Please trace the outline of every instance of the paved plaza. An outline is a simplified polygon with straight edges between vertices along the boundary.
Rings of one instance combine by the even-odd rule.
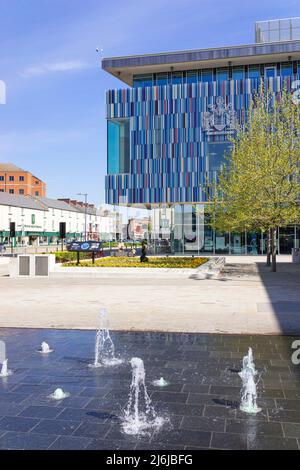
[[[188,275],[178,277],[172,275],[172,269],[168,276],[161,277],[155,272],[148,277],[141,274],[124,275],[116,268],[114,276],[97,278],[92,275],[81,277],[74,277],[63,276],[44,279],[11,279],[7,276],[8,272],[7,261],[0,265],[0,290],[1,294],[0,327],[69,328],[95,329],[98,325],[97,315],[101,307],[106,307],[109,311],[111,328],[115,330],[194,332],[212,333],[259,334],[300,334],[300,265],[290,263],[290,257],[279,257],[278,273],[271,273],[265,266],[265,258],[237,257],[228,257],[225,267],[219,278],[214,280],[200,280],[190,279]]]
[[[95,335],[93,331],[14,329],[0,329],[0,339],[6,342],[9,365],[14,374],[5,379],[0,379],[0,448],[11,449],[174,449],[300,449],[300,395],[299,366],[293,366],[291,360],[292,337],[219,335],[116,332],[112,334],[116,349],[116,355],[125,361],[119,366],[92,369],[87,366],[93,361]],[[146,383],[150,397],[158,414],[168,419],[163,428],[147,437],[127,436],[120,430],[124,408],[127,402],[131,377],[130,359],[135,356],[144,359],[146,374]],[[262,373],[258,388],[258,404],[263,410],[256,415],[247,415],[239,410],[241,381],[238,375],[242,359],[250,345],[253,349],[256,368]],[[59,386],[72,395],[61,401],[52,401],[48,397]],[[50,355],[44,356],[36,352],[44,339],[55,349]],[[150,382],[163,376],[170,384],[163,388],[154,387]]]

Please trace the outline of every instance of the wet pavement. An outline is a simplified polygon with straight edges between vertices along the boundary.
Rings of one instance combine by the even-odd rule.
[[[116,356],[125,360],[120,366],[92,369],[87,366],[93,361],[95,335],[93,331],[21,329],[0,329],[0,340],[5,341],[9,367],[15,373],[7,378],[0,378],[0,449],[148,449],[152,450],[167,449],[179,450],[204,449],[300,449],[300,365],[293,365],[291,359],[293,341],[298,338],[286,336],[255,336],[160,333],[112,332],[112,337],[115,343]],[[144,359],[148,391],[157,413],[170,419],[159,432],[152,432],[150,436],[127,436],[121,430],[121,421],[128,396],[131,379],[131,370],[129,362],[132,357]],[[241,381],[238,375],[243,357],[247,352],[249,345],[253,348],[256,369],[262,373],[258,386],[258,405],[263,409],[259,414],[251,416],[239,411]],[[47,397],[59,386],[72,395],[61,401],[52,401]],[[42,341],[47,341],[55,351],[48,355],[41,355],[37,351]],[[171,384],[163,388],[154,387],[150,382],[163,376]]]

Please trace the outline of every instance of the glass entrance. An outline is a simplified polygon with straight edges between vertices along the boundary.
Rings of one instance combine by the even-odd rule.
[[[293,226],[283,227],[279,229],[279,253],[282,254],[291,254],[292,252],[292,248],[294,247],[295,237],[295,227]]]

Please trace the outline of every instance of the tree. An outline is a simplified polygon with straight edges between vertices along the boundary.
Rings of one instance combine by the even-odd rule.
[[[267,264],[272,264],[272,271],[276,271],[276,228],[299,222],[300,215],[299,204],[300,184],[300,120],[299,109],[294,102],[291,94],[285,90],[277,94],[267,91],[261,86],[259,93],[253,96],[244,122],[238,125],[235,135],[231,139],[232,147],[227,164],[223,166],[216,181],[210,191],[210,199],[209,211],[212,216],[212,224],[216,230],[261,230],[267,233]]]

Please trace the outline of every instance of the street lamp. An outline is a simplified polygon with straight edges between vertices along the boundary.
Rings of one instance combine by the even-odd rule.
[[[84,211],[85,217],[85,230],[84,241],[87,241],[87,199],[88,193],[77,193],[77,195],[84,196],[85,200],[85,213]]]

